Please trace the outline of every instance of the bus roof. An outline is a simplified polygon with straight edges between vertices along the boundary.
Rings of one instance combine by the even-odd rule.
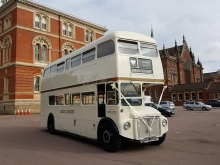
[[[150,37],[143,34],[138,33],[134,32],[126,31],[116,31],[109,33],[92,42],[91,43],[80,48],[67,55],[60,58],[47,65],[45,68],[47,68],[53,65],[61,62],[66,60],[66,59],[70,58],[70,57],[72,53],[76,54],[76,55],[88,50],[99,44],[114,38],[118,38],[132,40],[138,41],[147,42],[151,43],[156,44],[156,40]]]

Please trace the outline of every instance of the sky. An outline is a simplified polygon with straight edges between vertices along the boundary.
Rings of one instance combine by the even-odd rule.
[[[159,50],[163,49],[163,43],[166,48],[174,47],[175,41],[176,39],[178,45],[182,45],[183,34],[189,48],[190,46],[193,52],[197,63],[198,57],[204,68],[204,73],[217,71],[220,67],[220,1],[218,0],[175,0],[61,0],[33,0],[36,2],[41,4],[85,20],[99,25],[104,26],[108,29],[107,33],[120,30],[127,31],[132,31],[151,36],[151,27],[152,25],[155,40],[157,41]]]

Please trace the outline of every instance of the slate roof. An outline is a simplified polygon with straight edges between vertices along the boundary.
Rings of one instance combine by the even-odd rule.
[[[212,76],[217,74],[217,72],[210,72],[208,73],[204,73],[203,76],[206,77]]]
[[[177,84],[172,87],[170,91],[170,92],[183,91],[197,90],[201,90],[207,88],[208,88],[208,87],[210,83],[211,82],[201,82],[197,83],[183,84]]]
[[[169,55],[174,56],[175,56],[175,55],[174,51],[175,53],[174,48],[176,47],[173,47],[165,49],[168,53]],[[177,48],[180,52],[181,53],[183,49],[183,45],[179,45],[181,46],[177,46]],[[164,49],[158,51],[160,52],[158,53],[162,54]]]
[[[211,92],[220,91],[220,82],[212,82],[209,87],[208,90],[208,92]]]

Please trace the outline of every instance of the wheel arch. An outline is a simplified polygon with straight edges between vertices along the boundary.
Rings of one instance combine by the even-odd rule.
[[[99,133],[101,125],[105,123],[110,123],[115,129],[118,134],[119,132],[118,128],[114,121],[110,118],[102,118],[99,122],[97,131],[97,135]]]
[[[55,119],[53,114],[51,112],[48,116],[47,123],[47,127],[48,129],[49,119],[52,117],[54,121],[54,125],[55,123]]]

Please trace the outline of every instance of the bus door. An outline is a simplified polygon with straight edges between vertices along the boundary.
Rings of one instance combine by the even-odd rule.
[[[106,96],[105,91],[105,84],[99,84],[98,86],[97,84],[98,102],[97,100],[98,104],[98,117],[105,117],[106,115],[106,111],[105,96]]]

